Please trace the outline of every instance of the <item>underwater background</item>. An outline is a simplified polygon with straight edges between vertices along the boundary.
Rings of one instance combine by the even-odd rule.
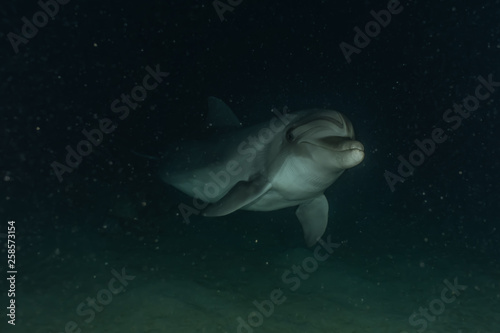
[[[1,142],[0,147],[0,332],[68,333],[91,332],[202,332],[461,333],[500,333],[499,128],[500,72],[500,1],[259,1],[237,0],[203,1],[139,1],[15,0],[0,5]],[[212,218],[193,215],[187,222],[179,212],[179,205],[193,200],[160,180],[158,161],[144,156],[159,156],[180,142],[207,137],[207,98],[212,95],[223,100],[246,126],[270,120],[273,108],[295,111],[313,108],[335,109],[349,117],[367,155],[361,164],[347,171],[325,193],[330,205],[329,223],[323,239],[336,245],[319,249],[329,257],[322,262],[315,259],[316,246],[307,248],[293,208],[269,212],[238,211],[223,217]],[[90,131],[100,129],[103,138],[79,159],[67,160],[68,149],[75,150]],[[117,103],[124,95],[147,91],[137,102]],[[155,74],[144,91],[145,76]]]

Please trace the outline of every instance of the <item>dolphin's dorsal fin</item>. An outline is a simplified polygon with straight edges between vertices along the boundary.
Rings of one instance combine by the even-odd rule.
[[[221,100],[215,97],[211,96],[208,99],[208,106],[209,110],[207,120],[210,126],[219,127],[241,127],[241,122],[227,105]]]

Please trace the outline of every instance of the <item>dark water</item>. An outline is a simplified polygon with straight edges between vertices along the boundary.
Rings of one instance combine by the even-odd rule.
[[[221,0],[218,4],[223,22],[211,1],[100,1],[38,2],[25,0],[1,4],[1,157],[0,162],[1,332],[340,332],[408,332],[499,333],[500,327],[499,145],[500,48],[500,1],[439,1],[365,2],[295,1],[262,2]],[[186,224],[176,207],[193,200],[160,181],[157,161],[137,156],[134,152],[156,156],[178,142],[205,138],[208,96],[222,98],[246,126],[269,120],[272,108],[288,107],[292,112],[314,107],[339,110],[350,118],[367,155],[362,163],[346,172],[325,194],[330,204],[329,223],[323,239],[337,244],[322,262],[315,257],[315,247],[307,248],[293,208],[268,213],[239,211],[221,218],[192,217]],[[98,130],[103,139],[89,146],[80,143],[87,133]],[[88,155],[66,161],[67,150],[79,148]],[[114,101],[133,92],[139,101]],[[15,266],[8,268],[8,255],[15,255]],[[44,8],[53,15],[35,14]],[[6,309],[13,300],[16,309]]]

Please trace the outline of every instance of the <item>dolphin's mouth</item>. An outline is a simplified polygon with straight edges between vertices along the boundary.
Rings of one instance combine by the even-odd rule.
[[[364,151],[364,147],[362,143],[347,137],[331,136],[325,137],[306,140],[303,141],[303,143],[308,143],[314,145],[333,151],[337,152],[341,152],[351,150],[355,150]]]

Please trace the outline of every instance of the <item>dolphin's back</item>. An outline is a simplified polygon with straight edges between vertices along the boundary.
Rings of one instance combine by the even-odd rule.
[[[196,188],[203,193],[206,184],[214,183],[214,175],[220,174],[221,179],[225,180],[224,174],[227,174],[228,163],[237,164],[239,172],[230,176],[227,184],[223,183],[219,188],[219,194],[207,201],[214,202],[223,197],[238,181],[247,180],[262,167],[264,151],[255,149],[246,144],[248,137],[260,129],[264,125],[258,125],[249,128],[241,129],[217,137],[212,140],[200,141],[192,141],[173,146],[164,156],[160,170],[160,176],[167,183],[175,187],[187,195],[194,196]],[[252,149],[254,155],[242,153],[241,148]]]

